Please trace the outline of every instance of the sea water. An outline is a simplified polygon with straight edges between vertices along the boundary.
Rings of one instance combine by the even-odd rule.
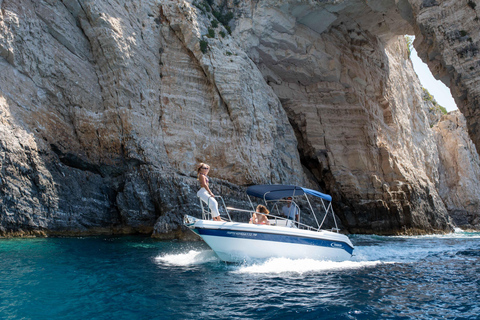
[[[412,237],[350,236],[356,248],[352,261],[338,262],[310,260],[271,259],[266,261],[247,261],[242,264],[227,264],[219,261],[211,250],[202,242],[157,241],[146,237],[102,237],[66,238],[0,239],[0,319],[427,319],[480,319],[480,233],[457,232],[449,235]]]

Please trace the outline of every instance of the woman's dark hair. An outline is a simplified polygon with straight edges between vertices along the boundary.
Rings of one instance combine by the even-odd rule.
[[[257,208],[256,208],[259,213],[268,214],[270,213],[268,209],[263,205],[258,205]]]

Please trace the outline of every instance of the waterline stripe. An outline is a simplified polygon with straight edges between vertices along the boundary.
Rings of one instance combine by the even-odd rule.
[[[305,237],[290,235],[285,235],[272,233],[252,232],[244,231],[226,230],[218,229],[196,228],[196,229],[200,235],[205,235],[221,237],[239,238],[263,241],[269,241],[289,243],[308,245],[342,249],[351,254],[353,253],[353,248],[343,242]]]

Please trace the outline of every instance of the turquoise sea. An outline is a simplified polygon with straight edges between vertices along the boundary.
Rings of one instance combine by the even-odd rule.
[[[411,237],[350,236],[356,247],[354,259],[346,262],[276,259],[233,265],[220,262],[203,242],[159,241],[145,237],[108,237],[0,239],[0,319],[259,319],[480,319],[480,233],[457,232],[451,235]]]

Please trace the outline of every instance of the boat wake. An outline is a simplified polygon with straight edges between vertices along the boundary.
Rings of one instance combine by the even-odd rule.
[[[358,269],[368,267],[372,267],[385,262],[378,261],[345,261],[339,262],[308,259],[271,258],[265,261],[249,261],[239,265],[230,265],[228,268],[234,273],[280,274],[283,273],[296,273],[301,274],[315,272],[322,272],[332,270],[343,270]],[[204,250],[200,251],[194,250],[190,250],[189,252],[176,254],[167,254],[154,258],[157,263],[174,266],[185,266],[200,265],[213,262],[222,263],[215,255],[213,251],[209,250]]]
[[[246,260],[243,264],[228,265],[226,269],[234,273],[269,274],[292,273],[298,274],[331,271],[353,270],[391,264],[416,263],[423,260],[436,258],[441,259],[446,255],[451,256],[479,256],[480,252],[471,241],[480,238],[480,233],[456,233],[444,235],[397,237],[389,237],[370,235],[354,236],[356,247],[353,258],[341,262],[307,259],[271,258],[267,260]],[[156,263],[172,266],[195,266],[211,263],[225,265],[212,250],[201,248],[179,253],[163,254],[155,258]],[[462,240],[460,245],[452,246],[451,241]]]
[[[235,273],[249,273],[266,274],[297,273],[299,274],[308,273],[322,272],[334,270],[336,271],[356,269],[375,266],[384,263],[380,261],[344,261],[340,262],[315,260],[311,259],[300,259],[276,258],[272,258],[262,263],[246,264],[239,266],[238,270],[232,271]]]
[[[214,261],[218,261],[213,251],[209,250],[198,251],[194,250],[190,250],[190,251],[186,253],[174,254],[168,254],[156,257],[155,260],[157,263],[161,263],[166,264],[177,266],[182,266],[197,265],[206,263]]]
[[[354,236],[356,244],[356,248],[354,256],[354,260],[359,261],[381,261],[385,263],[414,263],[427,258],[436,256],[441,257],[445,255],[454,255],[457,251],[470,250],[475,246],[472,241],[480,237],[480,233],[457,232],[444,235],[403,236],[378,236],[374,235],[364,236]],[[456,242],[456,246],[451,245]]]

